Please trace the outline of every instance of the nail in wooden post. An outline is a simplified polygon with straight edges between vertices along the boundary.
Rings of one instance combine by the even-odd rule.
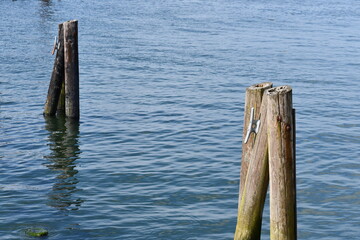
[[[237,224],[234,239],[237,240],[255,240],[260,239],[261,233],[261,226],[263,209],[264,205],[269,182],[268,162],[267,121],[266,117],[267,113],[267,97],[264,95],[259,113],[260,117],[260,125],[259,130],[254,139],[253,149],[248,153],[249,157],[248,172],[247,170],[246,180],[242,191],[241,200],[239,204]],[[249,140],[246,144],[250,144]]]
[[[64,41],[63,24],[59,24],[58,29],[59,27],[58,34],[58,40],[60,44],[56,54],[55,60],[54,64],[51,78],[49,86],[47,98],[44,109],[44,115],[47,116],[53,116],[56,114],[58,102],[61,90],[62,83],[64,82]]]
[[[262,82],[264,83],[256,84],[251,86],[246,89],[245,103],[244,116],[244,121],[242,147],[242,153],[241,168],[240,179],[239,202],[240,205],[242,189],[244,188],[248,167],[250,155],[254,146],[255,140],[254,134],[251,134],[249,140],[245,145],[245,139],[247,132],[248,125],[250,120],[251,108],[254,108],[254,118],[259,119],[260,108],[264,91],[272,87],[272,82]]]
[[[64,48],[65,70],[65,113],[67,117],[72,118],[78,119],[80,117],[79,100],[79,72],[78,49],[78,20],[72,20],[70,21],[64,22]]]
[[[293,130],[294,126],[292,102],[292,90],[290,86],[283,86],[270,89],[266,92],[268,98],[268,109],[267,113],[268,133],[269,162],[270,194],[270,240],[296,240],[296,231],[295,194],[295,176],[294,147],[294,135]]]

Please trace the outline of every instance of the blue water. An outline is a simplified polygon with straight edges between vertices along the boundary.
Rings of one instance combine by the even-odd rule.
[[[151,0],[147,1],[43,0],[0,0],[0,239],[27,239],[23,231],[30,227],[43,227],[49,230],[48,239],[175,239],[232,239],[236,223],[245,88],[256,83],[271,81],[277,86],[287,84],[293,87],[294,106],[297,111],[297,149],[298,239],[360,239],[360,100],[360,4],[355,0],[256,1]],[[60,118],[44,119],[42,113],[54,59],[50,54],[58,23],[71,19],[79,19],[79,44],[81,111],[81,122],[77,123]],[[267,205],[264,210],[263,239],[269,239],[269,210]]]

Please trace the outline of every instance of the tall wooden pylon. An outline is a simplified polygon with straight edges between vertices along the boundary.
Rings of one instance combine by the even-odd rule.
[[[79,70],[78,47],[78,20],[72,20],[70,21],[64,22],[64,49],[65,71],[65,115],[70,118],[78,119],[80,116],[79,86]]]
[[[241,168],[238,214],[236,230],[234,240],[253,240],[260,239],[261,231],[262,214],[268,185],[268,164],[266,115],[267,101],[263,91],[272,87],[272,83],[267,82],[254,85],[246,89],[245,112],[243,139],[243,148]],[[251,133],[251,129],[257,129],[257,134]],[[254,119],[260,120],[255,122]]]
[[[292,88],[289,86],[281,86],[267,90],[268,101],[267,114],[268,134],[270,186],[270,240],[296,240],[296,186],[295,165],[294,132],[295,122],[292,103]]]

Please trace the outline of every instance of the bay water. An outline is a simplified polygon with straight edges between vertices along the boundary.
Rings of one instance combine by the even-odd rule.
[[[297,165],[298,239],[360,239],[360,9],[359,1],[287,0],[224,0],[220,1],[188,0],[106,0],[102,1],[86,0],[0,0],[0,239],[29,239],[23,232],[29,227],[43,227],[49,230],[48,239],[175,239],[232,239],[236,224],[245,88],[253,84],[271,80],[275,85],[292,85],[293,99],[297,114]],[[79,20],[79,45],[81,122],[57,118],[44,118],[42,113],[54,60],[51,51],[58,24],[71,19]],[[264,211],[262,238],[269,239],[269,210],[267,201]]]

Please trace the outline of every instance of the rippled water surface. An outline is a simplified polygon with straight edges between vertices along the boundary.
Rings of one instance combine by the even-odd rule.
[[[272,81],[276,85],[287,84],[293,86],[294,106],[297,110],[298,239],[360,239],[360,106],[359,102],[360,80],[360,5],[357,1],[323,0],[219,1],[185,0],[138,1],[22,0],[0,0],[0,229],[1,239],[25,239],[24,230],[30,227],[43,227],[49,229],[48,239],[232,239],[236,223],[244,97],[245,87],[264,81]],[[44,119],[42,113],[54,59],[50,54],[54,37],[57,33],[57,24],[70,19],[79,19],[81,119],[80,123],[58,118]],[[267,206],[264,211],[263,238],[269,239],[269,211]]]

